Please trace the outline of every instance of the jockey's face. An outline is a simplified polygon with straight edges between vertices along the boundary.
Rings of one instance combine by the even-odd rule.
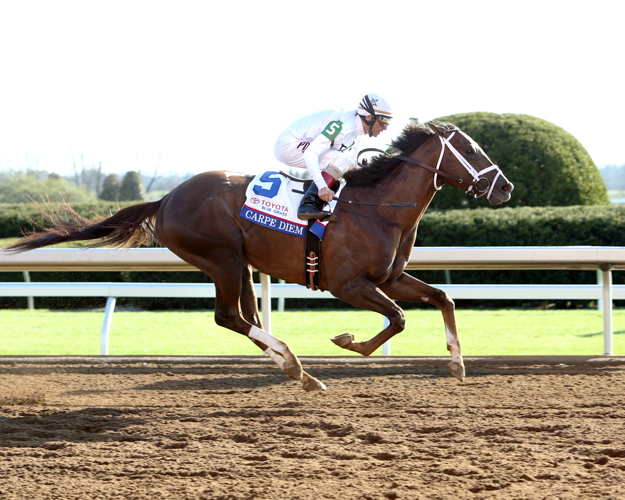
[[[374,123],[372,131],[372,135],[373,137],[377,137],[377,136],[388,128],[388,124],[384,124],[380,119],[376,119],[375,123]],[[369,122],[371,120],[371,116],[369,115],[365,117]],[[365,125],[365,131],[368,132],[368,126]]]

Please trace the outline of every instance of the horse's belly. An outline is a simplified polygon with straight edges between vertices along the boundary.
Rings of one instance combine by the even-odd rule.
[[[261,272],[289,282],[304,284],[305,262],[305,242],[302,238],[259,226],[251,223],[249,228],[244,229],[244,237],[243,254],[248,263]]]

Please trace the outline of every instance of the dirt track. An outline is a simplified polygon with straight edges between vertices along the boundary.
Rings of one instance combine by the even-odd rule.
[[[329,385],[326,393],[307,394],[270,364],[0,364],[0,499],[239,499],[565,499],[625,499],[625,361],[533,364],[467,360],[467,381],[463,386],[448,375],[441,361],[362,365],[307,364],[307,371]]]

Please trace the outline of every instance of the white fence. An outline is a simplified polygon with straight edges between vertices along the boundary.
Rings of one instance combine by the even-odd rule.
[[[457,247],[423,248],[415,247],[406,269],[438,270],[470,269],[474,270],[541,269],[596,270],[600,278],[598,285],[433,285],[444,290],[454,299],[595,300],[602,302],[604,323],[604,354],[613,355],[612,304],[614,299],[625,299],[625,286],[613,286],[611,270],[625,270],[625,247]],[[124,250],[102,249],[44,249],[13,255],[0,252],[0,271],[108,271],[121,270],[144,271],[193,271],[197,270],[166,249],[136,249]],[[0,283],[0,296],[21,297],[61,296],[78,297],[107,297],[107,302],[101,334],[101,354],[108,355],[108,339],[116,298],[121,297],[201,297],[210,298],[215,296],[214,285],[199,284],[127,283],[52,283],[18,282],[14,283]],[[271,332],[271,298],[332,298],[328,292],[314,292],[296,284],[271,284],[268,276],[261,274],[261,284],[256,285],[256,292],[261,298],[261,307],[265,329]],[[386,343],[383,353],[390,356],[390,344]]]

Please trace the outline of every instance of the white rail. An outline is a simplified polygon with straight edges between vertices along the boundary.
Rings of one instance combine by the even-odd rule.
[[[453,299],[481,299],[594,300],[603,301],[604,331],[604,354],[613,355],[612,305],[613,299],[625,299],[625,286],[612,286],[611,270],[625,270],[625,247],[490,247],[484,248],[462,247],[418,248],[413,249],[407,269],[552,269],[601,270],[602,284],[596,285],[433,285],[446,291]],[[106,271],[121,270],[144,271],[192,271],[197,270],[166,249],[139,249],[123,250],[101,249],[44,249],[13,255],[0,252],[0,271]],[[101,354],[108,354],[108,338],[116,297],[201,297],[210,298],[215,296],[214,285],[199,284],[127,283],[19,283],[1,283],[0,296],[24,297],[43,296],[95,296],[108,298],[101,334]],[[261,298],[261,307],[265,329],[271,331],[271,297],[282,298],[332,298],[328,292],[315,292],[294,284],[271,284],[268,276],[261,274],[261,284],[256,285],[256,292]],[[390,354],[390,346],[386,344],[384,354]]]
[[[600,269],[602,265],[609,264],[613,270],[625,270],[625,247],[586,247],[414,247],[407,266],[408,270],[501,269],[554,269],[593,270]],[[43,249],[12,255],[0,251],[0,271],[109,271],[116,270],[139,271],[198,271],[194,267],[183,261],[169,250],[162,248],[148,249]]]

